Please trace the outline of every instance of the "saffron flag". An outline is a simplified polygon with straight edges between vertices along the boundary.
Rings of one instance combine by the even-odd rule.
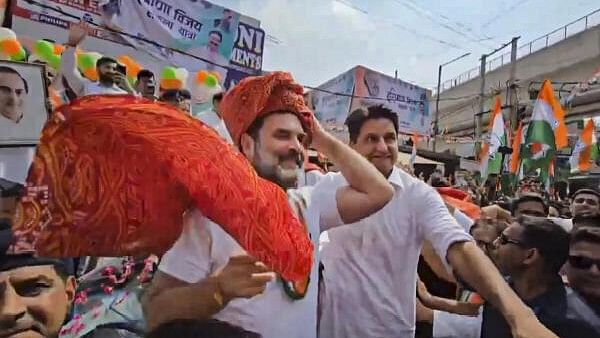
[[[520,157],[521,145],[523,141],[523,125],[521,121],[513,137],[512,144],[512,152],[510,160],[510,173],[514,175],[518,174],[520,166]]]

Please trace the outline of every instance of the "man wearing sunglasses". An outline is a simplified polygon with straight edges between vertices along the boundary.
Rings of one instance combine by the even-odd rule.
[[[569,234],[558,225],[545,218],[522,216],[503,231],[494,242],[494,247],[491,255],[501,273],[507,277],[511,286],[520,297],[534,312],[542,324],[561,337],[597,337],[596,333],[585,319],[574,315],[569,303],[566,289],[560,277],[559,272],[569,256]],[[481,338],[494,337],[510,337],[510,331],[502,315],[491,304],[486,304],[484,308]]]
[[[583,317],[592,324],[600,337],[600,228],[595,228],[585,227],[575,231],[572,235],[568,261],[565,267],[568,279],[574,294],[570,299],[574,305],[572,307],[579,316]]]

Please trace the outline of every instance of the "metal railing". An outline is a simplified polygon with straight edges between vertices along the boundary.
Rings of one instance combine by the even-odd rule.
[[[556,43],[564,40],[568,37],[586,30],[595,26],[600,25],[600,8],[557,29],[547,34],[518,47],[517,52],[517,59],[519,59],[550,46]],[[480,67],[475,67],[449,80],[444,81],[441,85],[440,92],[450,89],[475,78],[479,77],[480,73]],[[510,51],[509,51],[487,62],[486,67],[486,73],[494,70],[510,63]]]

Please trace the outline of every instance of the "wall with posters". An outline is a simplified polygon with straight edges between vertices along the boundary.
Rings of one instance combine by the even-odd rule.
[[[112,56],[129,55],[145,67],[158,73],[165,66],[172,65],[185,68],[192,72],[200,70],[209,70],[219,72],[224,86],[228,87],[236,83],[243,77],[256,74],[262,66],[262,57],[265,33],[260,29],[258,21],[207,1],[189,2],[180,2],[176,5],[169,1],[153,0],[110,0],[102,7],[99,0],[13,0],[11,9],[13,17],[12,28],[20,38],[29,38],[33,41],[44,38],[49,38],[59,43],[66,42],[68,26],[80,19],[99,25],[105,25],[137,37],[151,38],[150,43],[122,34],[117,34],[105,29],[94,27],[89,38],[84,41],[82,48]],[[181,50],[196,57],[176,52],[172,49]]]

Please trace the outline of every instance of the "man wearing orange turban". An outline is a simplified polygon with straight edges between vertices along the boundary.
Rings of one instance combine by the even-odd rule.
[[[323,130],[303,101],[303,90],[288,73],[275,72],[268,75],[244,79],[224,97],[221,106],[222,115],[234,142],[260,175],[287,190],[290,205],[316,249],[320,232],[332,227],[359,220],[377,211],[388,202],[392,194],[392,188],[375,168],[358,154]],[[294,283],[280,278],[272,280],[261,263],[248,256],[234,240],[217,226],[191,214],[178,241],[163,258],[146,302],[146,319],[150,328],[177,318],[206,319],[212,317],[260,334],[263,338],[316,338],[318,257],[315,249],[311,274],[305,279]],[[341,169],[349,184],[341,188],[331,188],[331,182],[324,180],[314,187],[297,188],[298,173],[302,173],[304,152],[303,145],[308,139],[313,148],[325,155]]]

